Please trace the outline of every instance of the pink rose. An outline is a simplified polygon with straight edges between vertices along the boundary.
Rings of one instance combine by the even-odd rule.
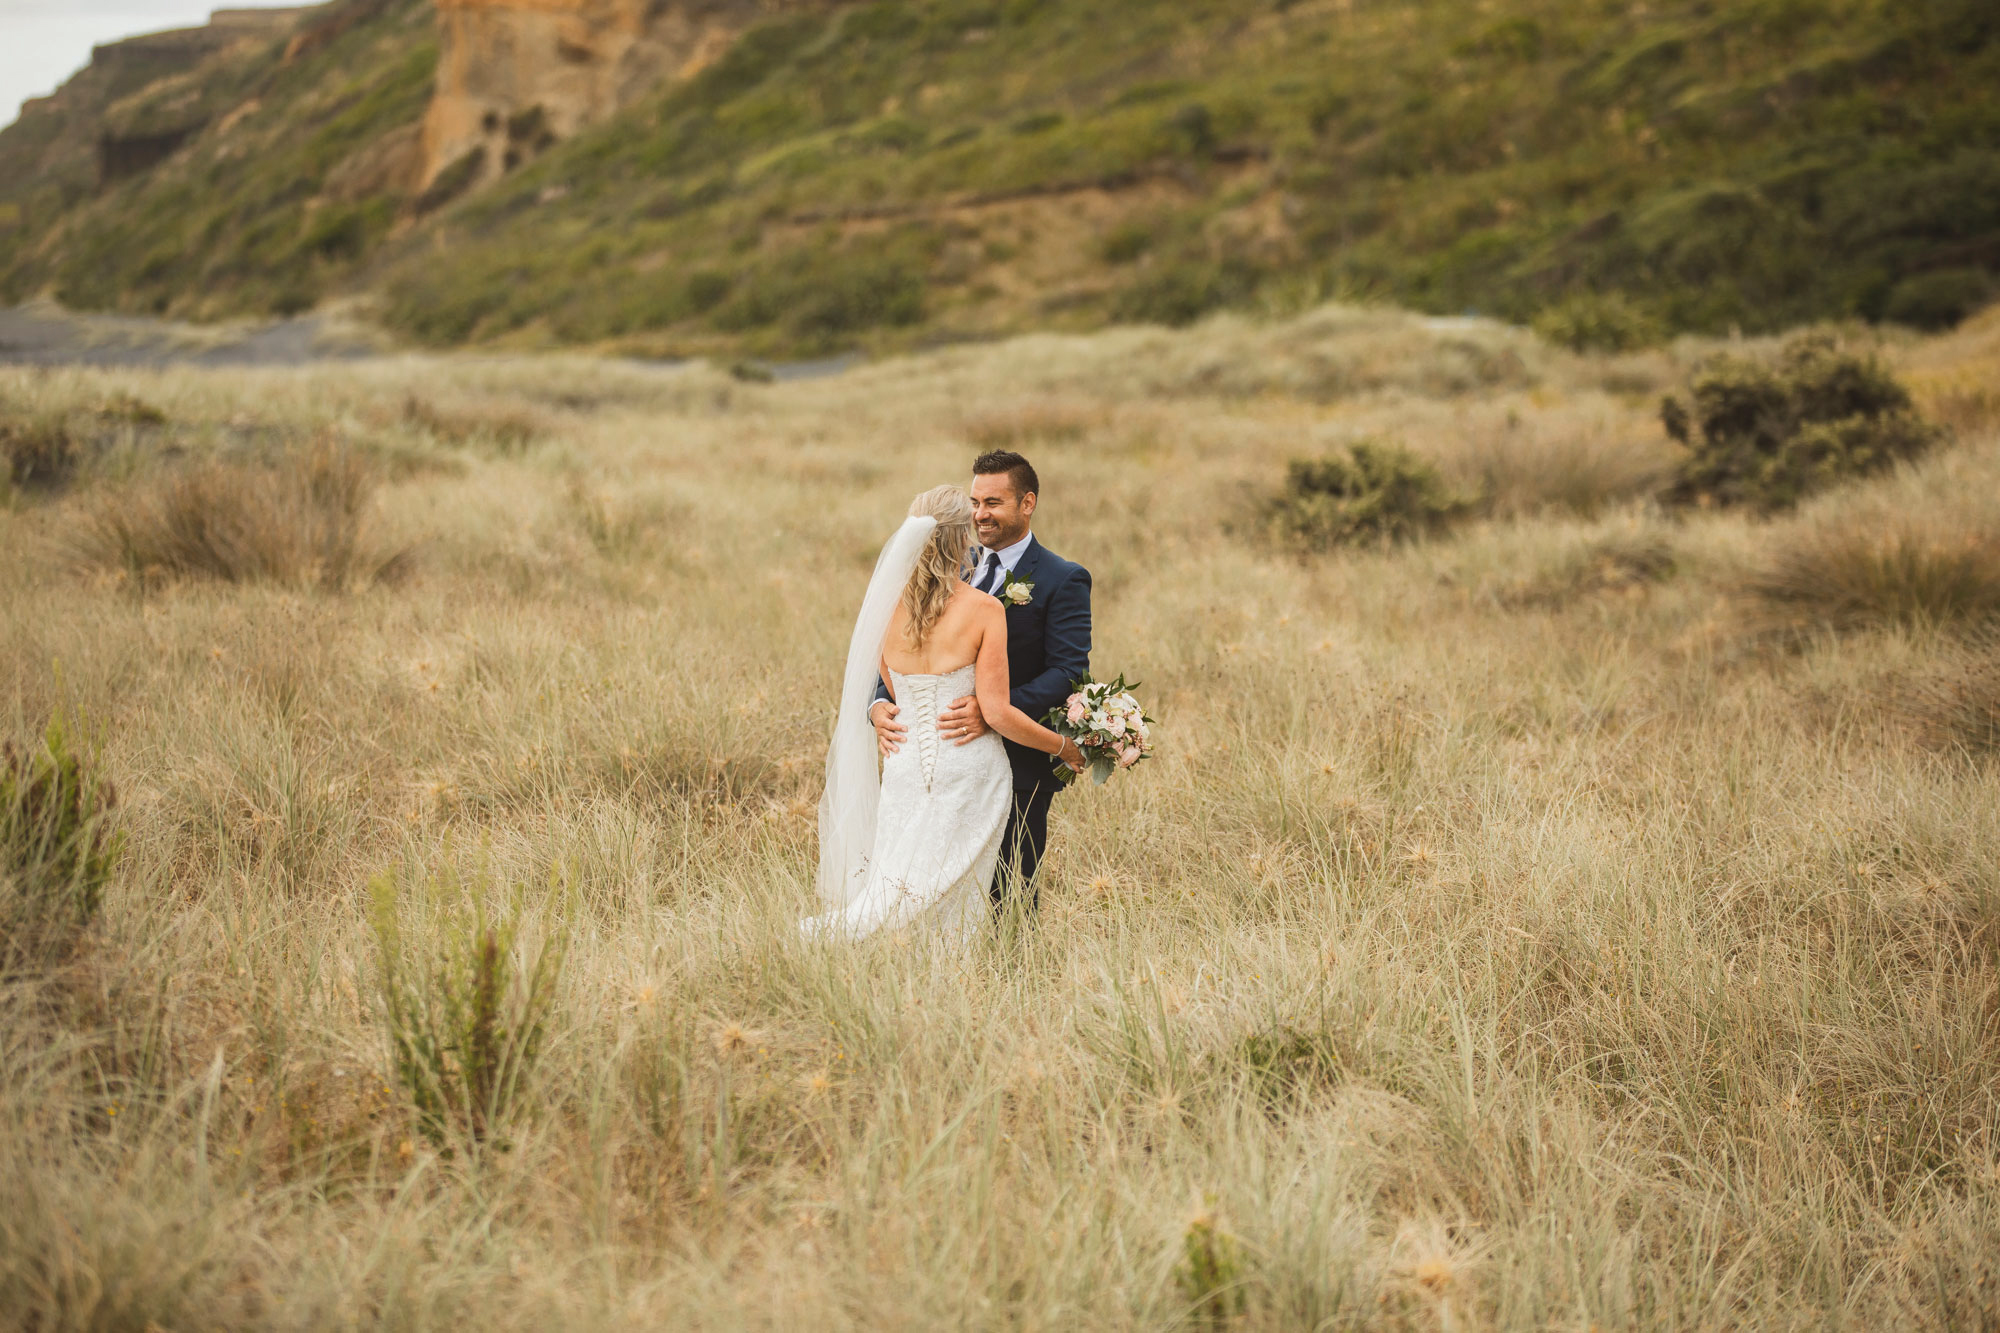
[[[1070,696],[1066,712],[1067,719],[1071,725],[1079,725],[1087,714],[1087,707],[1080,694]]]
[[[1119,716],[1114,716],[1110,719],[1108,729],[1111,735],[1121,737],[1125,734],[1126,727],[1125,720]]]
[[[1128,768],[1140,760],[1143,753],[1137,745],[1131,745],[1124,748],[1119,757],[1118,764],[1120,768]]]

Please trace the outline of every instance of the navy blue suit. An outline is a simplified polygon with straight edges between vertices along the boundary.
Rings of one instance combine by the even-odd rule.
[[[1073,682],[1088,674],[1091,641],[1090,574],[1084,567],[1061,557],[1032,538],[1013,571],[1013,580],[1034,585],[1029,603],[1019,607],[1003,601],[1007,624],[1011,703],[1038,722],[1067,699]],[[1004,837],[1002,860],[991,891],[996,907],[1003,902],[1009,882],[1031,885],[1046,845],[1048,807],[1059,786],[1053,756],[1006,740],[1005,745],[1013,772],[1013,803]],[[1035,906],[1039,895],[1031,886],[1029,907]],[[877,698],[888,699],[887,689],[878,685]]]

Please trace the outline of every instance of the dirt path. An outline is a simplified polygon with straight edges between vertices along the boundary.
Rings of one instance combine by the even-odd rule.
[[[370,355],[377,350],[357,337],[335,333],[322,316],[309,315],[262,325],[194,326],[141,317],[76,314],[47,303],[0,309],[0,364],[128,366],[202,365],[221,366],[287,366]]]
[[[261,325],[197,326],[144,317],[78,314],[45,302],[0,309],[0,365],[136,367],[195,366],[300,366],[327,360],[349,360],[384,354],[386,349],[360,329],[341,326],[321,315],[308,315]],[[837,376],[866,359],[851,353],[799,361],[756,362],[779,382]],[[661,369],[677,369],[690,363],[684,359],[635,362]]]

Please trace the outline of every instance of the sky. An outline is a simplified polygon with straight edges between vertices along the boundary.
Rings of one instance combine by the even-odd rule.
[[[47,94],[89,61],[92,45],[135,34],[203,24],[212,8],[284,7],[302,0],[0,0],[0,125],[13,122],[24,99]]]

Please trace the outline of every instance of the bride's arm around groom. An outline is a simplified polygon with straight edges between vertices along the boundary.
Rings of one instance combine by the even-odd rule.
[[[986,454],[975,461],[972,491],[980,544],[969,582],[999,598],[1006,610],[1011,703],[1036,721],[1065,701],[1076,682],[1088,675],[1091,644],[1091,577],[1087,569],[1054,553],[1032,536],[1031,523],[1039,501],[1039,480],[1031,464],[1018,454],[1003,451]],[[959,744],[968,743],[992,729],[973,696],[955,702],[939,719],[941,735]],[[883,754],[893,753],[901,744],[906,729],[896,720],[897,707],[885,685],[879,682],[870,714]],[[1037,788],[1051,779],[1046,756],[1009,743],[1016,789]]]

